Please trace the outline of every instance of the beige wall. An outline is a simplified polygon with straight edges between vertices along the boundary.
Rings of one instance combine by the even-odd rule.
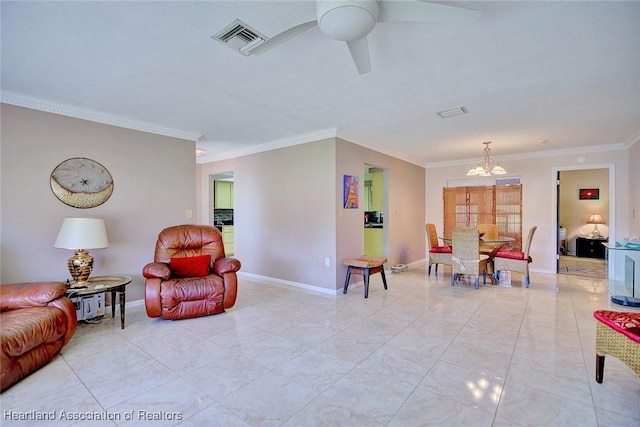
[[[387,269],[398,263],[408,264],[424,259],[426,252],[426,240],[424,227],[425,185],[425,172],[424,168],[343,140],[338,140],[337,147],[336,191],[337,224],[337,243],[338,260],[356,257],[364,253],[364,234],[363,221],[364,209],[362,203],[359,209],[342,209],[342,175],[356,175],[360,177],[360,182],[364,183],[364,164],[372,165],[385,169],[387,190],[384,199],[384,238],[387,250],[385,254],[388,259]],[[340,265],[336,272],[336,281],[339,285],[343,283],[347,268]]]
[[[342,288],[346,271],[341,260],[362,255],[364,248],[363,206],[353,209],[342,209],[342,179],[344,174],[359,176],[363,185],[365,163],[387,168],[389,179],[389,204],[397,213],[389,217],[388,250],[389,264],[418,261],[424,258],[424,168],[391,157],[342,140],[329,139],[206,164],[199,166],[199,221],[209,223],[210,198],[209,183],[213,174],[234,171],[235,194],[234,219],[235,228],[235,256],[242,261],[242,273],[273,279],[280,282],[318,290],[333,294]],[[324,265],[324,258],[329,258],[330,267]],[[317,264],[312,263],[315,256]]]
[[[521,176],[523,185],[523,229],[527,230],[534,225],[538,226],[531,248],[533,260],[531,267],[532,271],[556,273],[556,243],[557,239],[556,196],[556,177],[558,172],[563,170],[607,168],[614,179],[609,180],[612,190],[608,193],[611,201],[608,216],[610,232],[613,237],[627,235],[632,227],[629,200],[631,192],[636,190],[631,188],[629,178],[630,165],[640,165],[638,150],[630,149],[612,151],[572,154],[554,153],[548,157],[531,157],[527,159],[501,159],[501,163],[508,171],[510,176]],[[465,178],[469,165],[433,166],[427,168],[427,220],[435,223],[438,230],[442,229],[442,188],[447,185],[447,181]],[[580,162],[578,157],[585,157],[584,161]]]
[[[334,271],[336,259],[335,246],[335,212],[333,208],[335,180],[335,145],[332,139],[272,150],[223,161],[199,165],[199,222],[210,223],[211,192],[209,187],[212,175],[232,171],[234,175],[234,225],[235,257],[241,261],[243,274],[272,278],[293,284],[328,290],[335,289]],[[324,267],[324,260],[328,256],[332,266]],[[311,263],[314,256],[317,260],[316,264]]]
[[[387,237],[389,264],[415,262],[424,258],[424,169],[408,163],[342,140],[329,139],[198,166],[198,180],[193,155],[194,143],[190,142],[3,104],[2,117],[0,227],[1,283],[44,280],[64,280],[69,277],[65,263],[71,252],[52,247],[63,218],[71,216],[91,216],[105,219],[110,243],[109,248],[90,251],[95,259],[94,275],[123,274],[132,276],[134,280],[128,291],[128,302],[143,298],[142,266],[152,260],[155,239],[162,228],[181,223],[209,223],[209,175],[233,170],[235,185],[235,254],[243,263],[243,272],[334,293],[342,287],[345,271],[341,260],[363,254],[363,209],[342,210],[342,175],[359,175],[362,183],[365,162],[388,169],[388,205],[391,213],[386,216],[390,231]],[[49,188],[49,175],[56,165],[69,157],[89,157],[108,168],[114,179],[114,193],[105,204],[88,210],[72,208],[57,200]],[[185,219],[186,210],[194,210],[194,219]],[[323,265],[327,257],[331,266]]]
[[[442,189],[449,180],[464,178],[468,165],[423,168],[340,139],[330,139],[198,166],[197,180],[193,155],[194,143],[3,104],[0,155],[0,279],[2,283],[37,280],[64,280],[69,276],[65,265],[70,252],[52,246],[63,218],[69,216],[91,216],[105,219],[110,242],[110,248],[93,251],[96,275],[125,274],[135,278],[128,295],[129,302],[143,297],[142,267],[151,260],[157,234],[163,227],[181,223],[209,223],[209,175],[233,170],[236,184],[236,255],[243,263],[243,272],[333,292],[342,287],[345,270],[342,259],[360,255],[363,249],[362,209],[342,210],[342,178],[344,174],[363,176],[365,163],[387,169],[388,185],[385,212],[388,265],[415,262],[425,258],[424,222],[433,222],[442,229]],[[551,157],[501,161],[511,174],[523,177],[524,228],[539,225],[532,247],[533,271],[555,272],[556,216],[555,177],[558,171],[585,168],[608,168],[611,178],[609,221],[613,238],[640,234],[640,188],[629,184],[640,182],[640,143],[625,150],[581,154],[587,161],[578,164],[577,155],[561,154]],[[102,163],[114,176],[115,188],[112,196],[104,205],[88,210],[71,208],[57,200],[49,188],[49,175],[57,164],[70,157],[89,157]],[[195,219],[185,219],[186,210],[195,210]],[[324,267],[324,258],[330,258],[330,267]]]
[[[52,247],[64,217],[97,217],[105,220],[110,247],[90,251],[95,258],[93,275],[123,274],[131,276],[134,280],[127,290],[127,301],[141,299],[143,295],[143,281],[141,270],[146,263],[152,261],[156,237],[161,229],[170,225],[195,222],[185,218],[186,209],[196,210],[194,142],[150,134],[29,109],[2,104],[1,144],[1,214],[0,219],[1,283],[47,280],[66,280],[69,276],[66,264],[72,252]],[[57,164],[71,157],[86,157],[98,161],[109,170],[114,180],[114,191],[110,199],[102,205],[91,209],[78,209],[65,205],[54,196],[49,185],[49,176]]]

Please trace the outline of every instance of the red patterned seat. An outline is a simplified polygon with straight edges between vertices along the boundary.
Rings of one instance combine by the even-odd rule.
[[[525,260],[525,253],[521,251],[500,250],[496,253],[496,257],[506,258],[510,259],[519,260]],[[529,264],[532,260],[532,259],[529,255],[528,260]]]
[[[602,384],[605,356],[607,354],[614,356],[629,366],[640,376],[640,312],[621,312],[605,310],[598,310],[594,312],[594,317],[597,321],[596,326],[596,381]]]
[[[502,250],[498,251],[494,259],[494,271],[498,273],[502,270],[508,270],[522,273],[524,277],[525,286],[529,288],[530,282],[529,264],[533,261],[529,254],[531,245],[534,234],[537,229],[537,225],[530,228],[526,242],[524,247],[524,251],[508,251]]]
[[[430,253],[447,253],[451,254],[452,252],[452,248],[449,246],[439,246],[430,249]]]

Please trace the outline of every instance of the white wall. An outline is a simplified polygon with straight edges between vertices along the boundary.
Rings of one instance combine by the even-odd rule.
[[[618,150],[597,153],[583,152],[576,154],[553,153],[548,157],[531,157],[524,159],[499,160],[511,175],[522,176],[523,190],[523,230],[527,230],[534,225],[538,226],[531,248],[532,261],[531,270],[552,273],[556,273],[556,240],[557,236],[556,221],[556,177],[557,171],[590,167],[595,168],[611,167],[616,172],[613,185],[615,194],[610,194],[610,200],[615,201],[610,208],[614,218],[609,218],[612,237],[628,234],[631,228],[629,197],[631,190],[629,179],[629,165],[640,165],[640,157],[637,150]],[[427,220],[434,223],[440,231],[443,226],[442,212],[443,206],[442,188],[446,186],[448,180],[466,178],[467,164],[456,166],[427,167]],[[579,156],[587,158],[582,164],[577,161]]]
[[[629,201],[630,205],[626,214],[630,216],[630,227],[627,235],[620,235],[619,237],[640,236],[640,143],[635,143],[629,150],[629,157],[631,160],[629,172],[629,182],[633,183],[629,189]]]
[[[94,257],[94,275],[130,275],[135,280],[127,289],[127,302],[143,298],[143,279],[140,272],[146,263],[152,261],[156,238],[161,229],[167,226],[195,221],[184,217],[187,209],[196,210],[194,142],[150,134],[34,110],[2,104],[1,145],[1,225],[0,244],[2,256],[1,283],[29,281],[63,281],[70,277],[66,265],[73,252],[54,248],[53,244],[64,217],[97,217],[105,220],[110,247],[89,251]],[[59,163],[71,157],[86,157],[98,161],[109,170],[114,180],[114,190],[110,199],[102,205],[91,209],[78,209],[65,205],[54,196],[49,185],[50,174]]]

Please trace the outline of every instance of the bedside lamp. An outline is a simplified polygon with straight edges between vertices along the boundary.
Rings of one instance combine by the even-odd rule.
[[[589,224],[594,224],[594,228],[592,232],[592,238],[596,239],[600,239],[601,235],[598,229],[598,224],[604,224],[604,220],[600,214],[592,214],[587,222]]]
[[[92,271],[93,265],[93,257],[88,253],[87,249],[95,249],[108,247],[108,240],[103,219],[89,218],[65,218],[63,222],[53,247],[74,250],[75,254],[68,260],[68,268],[73,280],[71,287],[86,287],[88,279]]]

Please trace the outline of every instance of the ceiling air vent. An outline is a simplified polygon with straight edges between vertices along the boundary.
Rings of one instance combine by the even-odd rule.
[[[267,37],[262,34],[241,21],[237,19],[236,20],[211,37],[212,38],[224,44],[234,50],[246,56],[250,55],[252,49],[266,41]]]

